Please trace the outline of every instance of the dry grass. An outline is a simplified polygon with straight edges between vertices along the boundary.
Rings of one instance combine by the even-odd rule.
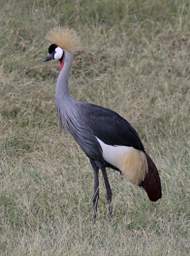
[[[73,255],[123,255],[168,255],[177,256],[189,255],[190,246],[190,138],[189,104],[190,92],[189,82],[190,78],[190,41],[189,37],[190,15],[190,6],[188,0],[165,1],[161,0],[116,1],[112,0],[92,1],[67,1],[14,0],[10,1],[1,1],[0,20],[1,25],[0,40],[0,144],[1,155],[0,172],[0,255],[31,255],[35,256],[42,255]],[[115,173],[109,172],[113,193],[114,216],[110,222],[107,217],[103,186],[101,182],[101,197],[97,223],[93,225],[91,217],[92,171],[87,160],[71,137],[66,134],[60,134],[57,125],[54,102],[55,81],[57,74],[55,64],[45,64],[41,62],[46,55],[48,44],[44,38],[49,29],[60,24],[73,26],[79,33],[87,50],[75,62],[70,83],[73,95],[79,99],[83,99],[112,108],[128,118],[138,131],[147,149],[152,155],[160,169],[163,188],[163,199],[155,204],[149,202],[144,192],[130,184]]]

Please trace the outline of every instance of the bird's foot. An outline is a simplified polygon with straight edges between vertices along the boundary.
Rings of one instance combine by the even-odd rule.
[[[97,213],[95,211],[93,214],[93,219],[92,220],[94,225],[96,222]]]

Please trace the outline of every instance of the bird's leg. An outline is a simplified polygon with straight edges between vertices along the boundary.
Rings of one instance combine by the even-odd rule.
[[[93,201],[93,205],[94,213],[93,217],[94,221],[96,220],[97,212],[98,203],[99,197],[99,170],[95,170],[97,171],[94,170],[94,187]]]
[[[93,168],[94,172],[94,192],[92,200],[93,202],[93,212],[94,210],[93,218],[94,222],[95,222],[97,214],[97,210],[99,197],[99,169],[97,165],[96,166],[95,162],[91,161],[91,164]]]
[[[108,178],[107,173],[105,168],[100,169],[102,170],[102,174],[103,176],[106,189],[106,195],[108,206],[109,216],[112,217],[112,207],[111,203],[112,199],[112,192],[110,184]]]

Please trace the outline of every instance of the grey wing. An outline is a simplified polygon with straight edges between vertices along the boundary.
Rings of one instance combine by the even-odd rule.
[[[86,128],[82,125],[78,127],[77,126],[77,130],[76,127],[72,127],[72,128],[70,131],[74,138],[81,148],[89,158],[96,160],[102,160],[102,150],[97,140],[93,134],[90,129]]]
[[[81,148],[88,157],[92,159],[101,161],[103,160],[102,153],[102,149],[93,133],[88,124],[88,119],[85,115],[84,111],[80,108],[80,104],[77,104],[72,110],[71,107],[69,113],[65,112],[63,113],[59,113],[59,118],[64,127],[69,131]]]
[[[109,109],[104,108],[96,105],[85,103],[81,103],[81,110],[84,116],[88,122],[86,121],[93,134],[100,139],[105,143],[111,145],[116,145],[131,146],[139,150],[140,150],[144,151],[144,147],[140,139],[138,134],[128,121],[115,112]]]

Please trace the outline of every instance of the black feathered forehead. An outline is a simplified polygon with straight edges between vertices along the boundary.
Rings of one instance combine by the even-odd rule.
[[[55,44],[51,44],[48,49],[48,53],[50,54],[53,53],[58,46]]]

